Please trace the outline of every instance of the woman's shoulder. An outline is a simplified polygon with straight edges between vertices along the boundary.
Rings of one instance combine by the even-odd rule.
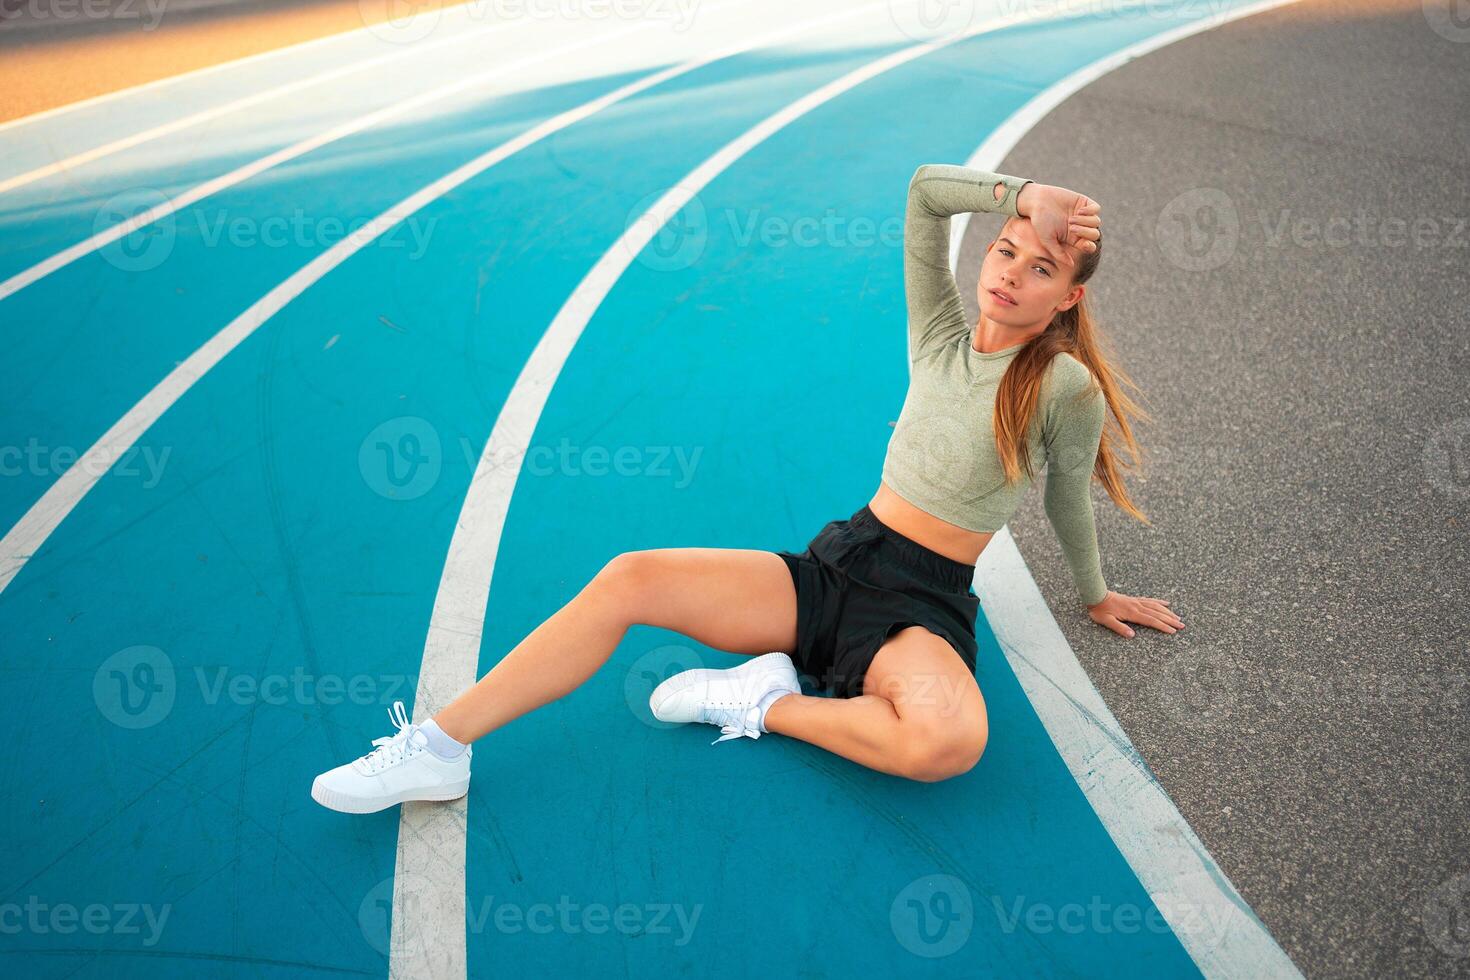
[[[1045,387],[1049,400],[1075,396],[1095,385],[1095,380],[1090,369],[1080,360],[1068,352],[1059,352],[1053,358],[1045,374]]]

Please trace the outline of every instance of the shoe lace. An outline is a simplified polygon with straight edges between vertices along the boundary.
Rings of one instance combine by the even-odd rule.
[[[392,767],[407,757],[417,753],[422,747],[411,738],[418,730],[417,726],[410,724],[402,701],[395,701],[393,707],[387,710],[396,730],[394,735],[373,739],[374,750],[355,761],[354,765],[362,774],[370,775],[380,770]]]
[[[720,725],[723,734],[710,744],[744,736],[758,739],[762,733],[757,725],[750,722],[749,717],[752,713],[752,707],[749,703],[742,701],[720,702],[716,701],[704,705],[701,709],[700,720],[705,723]]]

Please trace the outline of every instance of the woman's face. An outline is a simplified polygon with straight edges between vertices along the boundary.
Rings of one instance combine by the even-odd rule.
[[[1064,246],[1072,262],[1071,266],[1059,266],[1043,247],[1029,219],[1012,217],[1008,219],[995,241],[988,246],[979,277],[977,296],[981,313],[993,321],[1022,328],[1050,323],[1056,311],[1068,309],[1082,298],[1086,286],[1072,284],[1072,275],[1083,253],[1073,246]]]

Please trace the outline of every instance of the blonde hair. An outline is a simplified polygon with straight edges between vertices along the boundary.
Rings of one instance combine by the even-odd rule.
[[[1100,481],[1116,505],[1148,526],[1151,522],[1131,500],[1122,479],[1122,470],[1139,468],[1141,452],[1133,433],[1132,422],[1152,419],[1122,388],[1140,390],[1115,363],[1084,297],[1067,310],[1059,311],[1045,330],[1024,345],[1007,368],[998,387],[993,418],[997,451],[1008,483],[1014,483],[1022,473],[1033,473],[1026,434],[1038,407],[1043,376],[1055,357],[1065,352],[1086,366],[1103,394],[1109,414],[1093,466],[1093,476]],[[1101,238],[1096,251],[1082,255],[1073,278],[1074,284],[1086,283],[1096,269],[1101,255]],[[1121,460],[1122,450],[1127,452],[1129,463]]]

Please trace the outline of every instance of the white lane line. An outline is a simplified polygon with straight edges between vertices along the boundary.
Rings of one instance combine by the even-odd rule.
[[[5,590],[61,522],[98,481],[184,393],[253,332],[313,284],[391,228],[450,191],[513,154],[621,100],[673,76],[674,68],[643,78],[554,117],[474,159],[393,206],[334,245],[265,294],[174,369],[95,442],[24,514],[0,541],[0,594]],[[662,25],[652,22],[584,42],[598,44]],[[742,6],[741,0],[726,0],[706,6],[706,11]],[[544,60],[565,53],[559,49],[537,57]]]
[[[519,21],[491,25],[431,42],[408,44],[390,52],[318,73],[179,118],[73,155],[64,159],[0,181],[0,194],[48,177],[67,172],[117,153],[257,105],[356,73],[382,67],[410,57],[419,57],[445,47],[479,39],[490,32],[527,23]]]
[[[479,72],[353,119],[244,165],[224,175],[211,179],[130,218],[119,222],[35,264],[0,283],[0,302],[80,258],[199,201],[243,182],[285,162],[295,159],[329,144],[483,84],[495,78],[512,74],[532,65],[563,58],[581,49],[603,45],[632,33],[668,27],[663,21],[651,21],[554,48]]]
[[[1080,665],[1034,581],[1007,528],[1002,528],[988,543],[978,563],[975,587],[987,618],[1010,665],[1058,751],[1105,828],[1199,970],[1207,980],[1301,978],[1301,974],[1232,885],[1148,769]]]
[[[423,722],[475,682],[488,599],[506,518],[522,463],[552,388],[587,324],[626,269],[665,223],[715,178],[781,129],[865,81],[961,40],[1022,23],[1055,19],[1033,13],[993,18],[954,36],[913,45],[868,63],[784,107],[715,152],[646,210],[596,263],[559,310],[519,374],[501,410],[474,473],[451,540],[428,631],[414,703],[414,722]],[[468,797],[450,804],[402,804],[395,880],[404,884],[406,901],[393,901],[390,977],[460,979],[466,976],[465,843]],[[890,4],[885,0],[849,13]]]
[[[203,67],[91,97],[1,123],[0,134],[80,110],[131,97],[180,83],[197,81],[210,75],[334,44],[384,30],[384,24],[372,24]],[[452,8],[439,8],[414,14],[404,22],[392,21],[391,30],[416,37],[415,23],[440,16],[451,9],[456,13],[463,8],[475,7],[485,0],[472,0]]]
[[[1109,834],[1205,978],[1212,980],[1300,979],[1301,974],[1227,878],[1142,760],[1075,656],[1006,527],[993,537],[978,561],[975,589],[1002,650],[1058,751]],[[1018,141],[1058,104],[1089,83],[1133,59],[1184,38],[1296,0],[1267,0],[1219,13],[1132,44],[1074,73],[1042,92],[1005,121],[972,155],[967,166],[995,171]],[[952,227],[952,265],[970,215]]]

